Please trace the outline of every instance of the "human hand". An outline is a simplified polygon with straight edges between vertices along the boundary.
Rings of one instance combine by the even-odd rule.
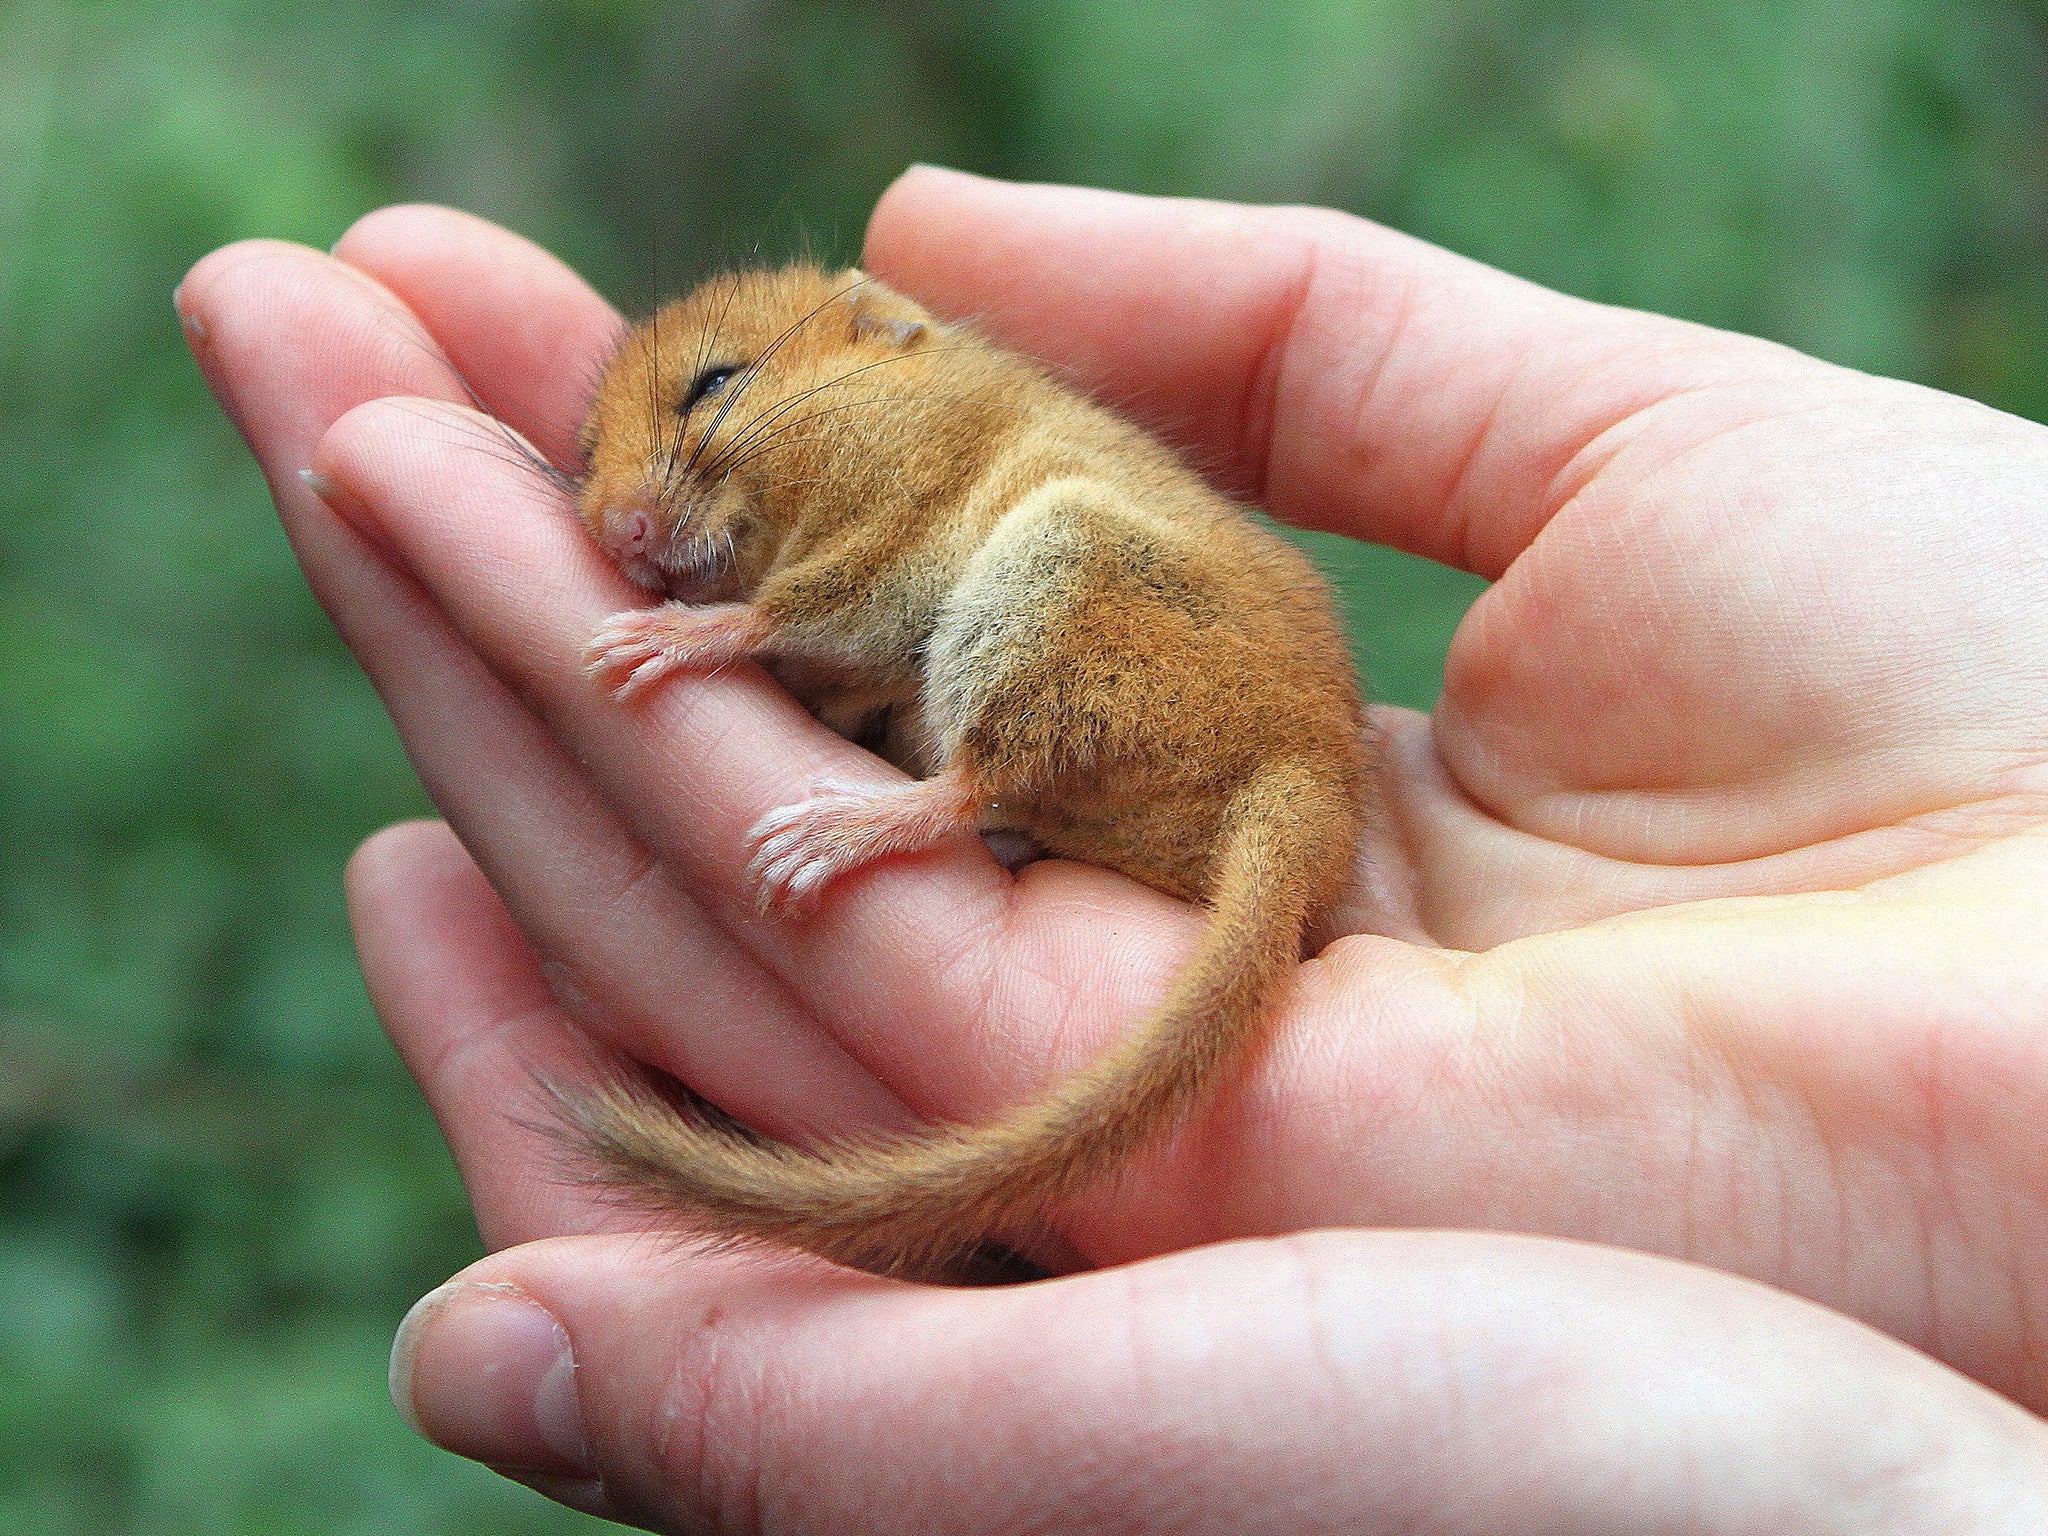
[[[1484,953],[1354,935],[1311,964],[1274,1046],[1171,1145],[1063,1226],[1080,1262],[1135,1258],[1224,1237],[1336,1224],[1516,1227],[1663,1251],[1750,1273],[1852,1312],[2038,1404],[2043,1165],[2022,1111],[2041,1102],[2042,915],[2037,652],[2044,610],[2025,585],[2025,492],[2048,433],[1939,395],[1845,374],[1762,344],[1568,301],[1337,216],[1160,203],[919,173],[877,211],[867,264],[942,309],[987,311],[998,333],[1154,410],[1287,516],[1375,535],[1501,576],[1459,636],[1437,725],[1392,711],[1394,840],[1378,857],[1388,925]],[[539,483],[489,457],[489,424],[459,408],[377,396],[456,397],[429,348],[444,348],[499,414],[557,453],[570,441],[578,380],[616,322],[587,289],[531,248],[455,215],[400,209],[364,221],[330,259],[280,246],[235,247],[201,263],[180,302],[203,328],[202,360],[263,459],[311,577],[383,690],[424,778],[519,920],[473,924],[418,952],[425,976],[366,946],[366,968],[388,1019],[405,989],[498,1007],[486,1050],[393,1026],[451,1134],[494,1245],[603,1226],[518,1124],[530,1067],[565,1072],[619,1050],[666,1068],[772,1135],[986,1116],[1083,1062],[1157,992],[1189,930],[1185,910],[1102,872],[1049,862],[1012,881],[973,847],[933,852],[848,879],[820,919],[795,929],[755,922],[738,887],[741,833],[758,814],[864,762],[745,671],[675,685],[629,716],[587,687],[576,652],[596,621],[632,597]],[[313,462],[328,476],[340,521],[293,474]],[[1930,483],[1971,517],[1927,529]],[[365,852],[360,889],[394,856],[390,839]]]
[[[1023,1287],[973,1291],[906,1285],[771,1252],[696,1254],[634,1234],[610,1234],[602,1195],[556,1185],[530,1222],[588,1235],[522,1243],[476,1264],[414,1308],[393,1351],[392,1392],[426,1436],[586,1512],[669,1531],[904,1532],[1276,1532],[1555,1533],[2033,1536],[2048,1518],[2048,1432],[2020,1408],[1883,1336],[1809,1304],[1714,1271],[1588,1245],[1483,1233],[1327,1231],[1217,1245]],[[527,1147],[491,1098],[561,1027],[502,903],[445,827],[418,823],[384,832],[351,872],[361,947],[387,1023],[448,1124],[479,1205],[502,1231],[538,1192]]]
[[[630,1235],[526,1243],[481,1262],[414,1308],[393,1355],[393,1393],[429,1437],[587,1512],[663,1530],[816,1533],[1209,1533],[1680,1536],[2031,1536],[2048,1522],[2048,1431],[2011,1403],[1841,1316],[1714,1271],[1593,1246],[1495,1234],[1329,1231],[1219,1245],[1019,1288],[925,1288],[757,1254],[682,1257]]]

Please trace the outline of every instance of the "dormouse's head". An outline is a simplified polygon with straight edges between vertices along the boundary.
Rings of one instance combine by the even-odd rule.
[[[816,440],[827,413],[883,392],[895,366],[927,345],[935,323],[922,308],[856,269],[829,272],[808,264],[770,271],[744,271],[713,277],[630,332],[603,372],[582,436],[586,465],[579,500],[582,517],[599,544],[638,584],[684,596],[699,595],[776,533],[773,521],[787,506],[791,451]]]

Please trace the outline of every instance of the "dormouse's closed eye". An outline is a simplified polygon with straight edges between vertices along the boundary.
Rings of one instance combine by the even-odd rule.
[[[677,414],[686,415],[699,403],[719,390],[741,370],[739,364],[717,364],[703,370],[693,381],[676,407]]]

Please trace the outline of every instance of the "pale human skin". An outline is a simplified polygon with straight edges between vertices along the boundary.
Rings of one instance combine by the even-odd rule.
[[[739,887],[745,827],[825,774],[886,776],[744,669],[674,684],[627,711],[588,686],[578,649],[633,594],[536,479],[503,460],[430,347],[446,352],[505,421],[567,455],[583,377],[617,320],[573,274],[506,233],[445,210],[386,209],[325,254],[262,242],[208,256],[178,296],[203,368],[263,462],[308,575],[378,684],[449,822],[381,833],[350,871],[360,945],[377,1007],[448,1132],[492,1252],[408,1325],[396,1376],[429,1435],[581,1506],[665,1529],[816,1531],[2022,1532],[2048,1528],[2048,1304],[2048,837],[2048,430],[1931,391],[1843,372],[1766,344],[1563,298],[1341,215],[1156,201],[914,171],[877,208],[862,264],[942,313],[967,313],[1194,446],[1224,482],[1291,520],[1393,544],[1497,578],[1458,634],[1434,717],[1387,709],[1394,818],[1359,916],[1395,936],[1345,936],[1311,964],[1272,1045],[1183,1134],[1055,1234],[1073,1274],[1016,1291],[926,1290],[764,1256],[699,1257],[630,1235],[634,1223],[564,1181],[524,1119],[532,1081],[630,1054],[671,1071],[771,1135],[988,1115],[1081,1063],[1158,992],[1191,928],[1189,911],[1107,873],[1049,862],[1011,878],[969,842],[849,877],[811,921],[760,922]]]

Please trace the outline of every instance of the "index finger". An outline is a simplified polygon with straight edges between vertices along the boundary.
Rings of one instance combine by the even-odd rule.
[[[1570,298],[1362,219],[1321,209],[1256,207],[994,181],[931,167],[914,167],[883,196],[869,225],[865,266],[945,314],[979,318],[996,337],[1060,366],[1085,388],[1128,409],[1186,449],[1228,489],[1293,522],[1382,542],[1494,579],[1627,436],[1645,410],[1678,394],[1826,366],[1766,341]]]

